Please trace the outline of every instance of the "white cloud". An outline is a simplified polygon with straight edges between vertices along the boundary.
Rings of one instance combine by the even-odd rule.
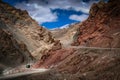
[[[34,3],[35,4],[29,4],[21,3],[23,4],[18,4],[14,7],[19,8],[23,10],[27,10],[30,16],[34,19],[41,24],[45,22],[52,22],[57,20],[57,14],[56,13],[52,13],[50,9],[46,7],[42,6],[39,5]]]
[[[81,21],[79,22],[86,20],[88,17],[88,15],[84,14],[80,15],[72,15],[68,18],[72,20]]]
[[[93,5],[91,4],[97,1],[91,1],[87,3],[83,2],[80,0],[53,0],[55,1],[50,0],[47,2],[50,2],[49,5],[46,5],[52,9],[59,9],[57,8],[62,9],[68,10],[72,9],[76,11],[80,11],[84,13],[89,13],[90,6]]]
[[[82,1],[83,0],[53,0],[55,1],[51,0],[44,0],[46,1],[48,2],[48,5],[46,5],[52,9],[58,9],[56,8],[62,9],[66,9],[67,10],[72,9],[76,11],[80,11],[84,13],[87,13],[88,15],[89,11],[89,10],[91,6],[93,3],[97,3],[99,1],[93,0],[91,0],[88,2],[87,3]],[[40,0],[42,1],[44,1],[42,0]]]
[[[86,3],[81,0],[53,0],[55,1],[51,0],[28,0],[26,4],[26,2],[19,3],[14,6],[17,8],[21,8],[19,9],[27,10],[31,17],[36,20],[40,23],[43,24],[41,23],[50,22],[56,21],[58,17],[57,18],[57,13],[55,13],[51,12],[51,9],[62,9],[69,10],[71,9],[76,11],[80,11],[84,13],[87,13],[88,15],[90,7],[92,4],[93,3],[98,1],[92,0],[90,0],[90,1]]]

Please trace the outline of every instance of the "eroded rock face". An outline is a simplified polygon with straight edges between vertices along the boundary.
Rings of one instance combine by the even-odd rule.
[[[83,46],[96,47],[115,47],[120,48],[120,19],[119,21],[120,17],[120,7],[118,3],[119,3],[119,0],[114,1],[111,0],[107,3],[105,3],[101,1],[98,3],[94,3],[91,8],[90,10],[90,14],[89,18],[80,25],[80,27],[79,31],[80,35],[79,34],[78,39],[76,42],[75,41],[73,45],[78,45],[78,44]]]
[[[65,79],[72,80],[114,80],[114,79],[118,80],[120,79],[119,74],[120,76],[120,51],[119,47],[120,37],[120,27],[119,20],[120,16],[118,15],[119,11],[118,11],[120,8],[117,2],[118,1],[112,1],[112,0],[107,3],[100,2],[97,4],[93,4],[92,8],[90,11],[90,15],[88,19],[81,24],[77,24],[77,26],[81,27],[77,30],[77,32],[74,37],[76,45],[90,46],[88,47],[79,47],[81,46],[75,47],[71,46],[71,48],[63,48],[58,50],[52,51],[54,50],[49,51],[49,52],[42,56],[41,60],[36,63],[33,67],[38,68],[44,68],[53,69],[57,70],[60,74],[64,75],[65,78]],[[59,79],[60,75],[58,78],[58,80],[62,80],[64,79]],[[66,74],[68,75],[65,76],[65,73]],[[67,77],[69,74],[69,78]]]
[[[74,49],[70,48],[72,49],[61,49],[53,51],[53,50],[50,51],[42,56],[41,60],[36,63],[33,67],[37,68],[44,67],[48,68],[52,67],[56,65],[62,61],[63,61],[68,57],[74,53]]]
[[[120,49],[111,48],[112,47],[119,47],[119,28],[119,16],[116,12],[116,10],[119,14],[118,8],[119,10],[119,7],[113,9],[114,5],[120,6],[118,4],[118,3],[111,0],[108,4],[101,2],[98,4],[94,4],[91,10],[89,18],[84,22],[82,24],[78,24],[76,25],[81,27],[80,28],[74,37],[77,44],[78,45],[90,46],[101,47],[110,47],[110,48],[91,48],[86,47],[82,48],[78,47],[65,48],[61,48],[61,44],[57,41],[52,40],[51,41],[50,43],[47,38],[51,38],[47,35],[49,32],[46,32],[44,28],[40,27],[38,32],[40,37],[37,37],[37,32],[27,33],[27,35],[24,33],[26,32],[33,31],[30,29],[36,30],[30,24],[29,29],[27,26],[24,32],[23,26],[14,30],[20,32],[14,32],[10,30],[12,29],[10,28],[15,29],[11,27],[3,27],[9,29],[7,30],[12,32],[12,33],[16,40],[20,41],[21,40],[25,40],[20,43],[26,43],[25,41],[28,41],[27,45],[31,45],[33,44],[29,43],[30,41],[35,44],[40,41],[45,46],[39,47],[39,43],[35,45],[29,47],[28,49],[31,50],[31,48],[35,49],[37,50],[36,51],[34,56],[39,56],[36,53],[40,53],[42,49],[42,55],[38,54],[42,57],[38,57],[37,59],[41,58],[31,67],[38,68],[44,68],[53,69],[57,72],[51,73],[53,70],[43,74],[42,75],[40,74],[28,76],[12,79],[10,80],[23,80],[21,79],[30,80],[30,79],[37,80],[45,80],[49,79],[56,80],[119,80],[120,78]],[[25,46],[26,45],[22,44],[22,48],[19,48],[23,50]],[[23,35],[27,36],[27,38],[26,39]],[[111,22],[109,23],[105,22],[107,21]],[[52,46],[51,43],[52,41],[54,41],[53,42]],[[48,37],[44,37],[46,34],[47,36]],[[45,44],[50,44],[49,46]],[[51,50],[46,50],[49,48]],[[22,38],[22,39],[19,38],[23,37]],[[36,48],[38,49],[35,48],[38,47],[40,48]],[[117,15],[118,17],[115,16]],[[47,42],[49,43],[44,43]],[[34,42],[35,39],[35,43]]]
[[[120,76],[120,49],[103,49],[85,48],[77,48],[79,49],[73,48],[70,48],[66,49],[62,49],[54,51],[51,51],[42,57],[41,60],[36,63],[33,67],[38,68],[46,68],[55,70],[58,72],[53,76],[60,75],[64,75],[62,78],[64,77],[68,79],[69,80],[80,80],[78,79],[87,80],[109,80],[120,79],[119,74]],[[55,78],[59,78],[58,79],[62,76],[58,76]],[[67,78],[67,75],[69,75],[69,78]],[[62,80],[61,78],[60,80]],[[72,78],[73,77],[75,78]]]
[[[30,60],[31,59],[32,61],[33,58],[30,54],[28,50],[27,49],[25,44],[19,43],[15,40],[10,32],[6,30],[0,29],[0,64],[6,65],[7,67],[10,66],[8,67],[12,66],[10,67],[15,66],[17,66],[28,61],[28,58]]]
[[[42,54],[40,53],[47,51],[53,47],[55,42],[56,42],[53,38],[50,32],[46,29],[40,26],[39,25],[36,21],[31,18],[27,12],[28,11],[23,11],[19,9],[15,9],[15,8],[3,2],[0,2],[0,18],[2,25],[2,26],[0,26],[2,29],[6,29],[13,35],[14,39],[15,39],[20,42],[24,43],[27,47],[28,51],[37,59],[40,59],[41,55],[38,54]],[[46,50],[44,51],[42,50],[43,47]],[[3,26],[4,24],[7,26]]]

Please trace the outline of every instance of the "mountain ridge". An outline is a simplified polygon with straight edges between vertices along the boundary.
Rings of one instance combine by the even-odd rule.
[[[120,26],[119,22],[120,24],[119,18],[120,20],[120,7],[118,3],[120,1],[118,0],[118,2],[110,0],[108,3],[103,3],[105,2],[101,1],[100,2],[96,4],[96,3],[93,4],[90,10],[90,15],[86,21],[82,22],[82,23],[79,28],[78,33],[81,33],[78,35],[76,34],[77,39],[78,40],[74,41],[73,45],[77,45],[93,47],[107,47],[112,48],[112,47],[116,48],[114,47],[120,48],[119,44],[120,42],[120,27],[118,26]]]
[[[31,80],[29,79],[36,80],[50,80],[48,79],[57,80],[119,80],[120,78],[120,26],[119,21],[120,17],[119,13],[120,11],[119,0],[111,0],[107,3],[105,3],[101,1],[98,3],[93,4],[93,5],[90,10],[90,15],[87,20],[81,23],[78,23],[66,29],[62,29],[55,32],[49,31],[41,26],[40,26],[30,17],[26,11],[22,11],[14,8],[5,3],[0,3],[0,33],[3,35],[0,35],[0,63],[10,66],[13,64],[14,65],[18,65],[18,66],[25,62],[27,62],[25,65],[29,64],[30,62],[34,61],[36,62],[33,62],[30,69],[34,68],[39,70],[41,68],[50,69],[49,71],[45,72],[42,74],[37,73],[34,75],[35,74],[21,76],[11,79],[12,80]],[[0,65],[0,70],[5,67],[2,65]],[[66,44],[65,45],[66,42],[70,42]],[[58,39],[60,40],[55,40]],[[8,61],[9,63],[6,62]]]
[[[51,34],[51,32],[44,28],[40,26],[39,25],[37,22],[30,17],[27,11],[23,11],[19,9],[15,9],[15,8],[3,2],[1,2],[0,5],[0,20],[7,26],[0,26],[0,28],[4,28],[8,30],[13,36],[17,41],[22,42],[27,46],[27,48],[31,54],[35,57],[37,58],[35,59],[39,59],[42,56],[38,53],[46,52],[44,51],[49,51],[54,46],[58,46],[56,45],[55,44],[57,40],[54,40]],[[41,50],[40,47],[44,48],[46,50]]]

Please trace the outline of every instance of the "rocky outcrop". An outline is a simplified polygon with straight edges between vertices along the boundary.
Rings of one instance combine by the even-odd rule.
[[[75,42],[71,45],[79,45],[93,47],[115,47],[120,48],[120,20],[119,22],[120,16],[120,7],[118,3],[119,3],[119,0],[114,1],[112,0],[111,0],[107,3],[103,3],[105,2],[101,1],[98,3],[94,3],[91,8],[90,11],[90,15],[88,19],[86,21],[82,22],[83,23],[78,26],[80,26],[79,29],[78,33],[81,33],[75,37],[78,37],[77,41],[73,41]]]
[[[42,56],[41,60],[36,63],[33,67],[37,68],[44,67],[46,68],[55,67],[55,65],[56,65],[62,61],[64,61],[66,58],[74,53],[74,49],[70,48],[72,49],[61,49],[54,51],[52,51],[52,50],[47,53],[46,54]]]
[[[76,33],[73,37],[75,42],[71,45],[79,45],[77,46],[70,46],[66,48],[62,47],[64,48],[58,50],[52,51],[54,50],[49,51],[49,52],[42,56],[40,61],[36,62],[34,66],[32,67],[39,68],[45,68],[52,69],[58,71],[59,74],[54,75],[54,76],[59,75],[57,78],[59,80],[63,80],[60,76],[60,74],[64,76],[61,77],[66,77],[63,79],[74,80],[118,80],[120,79],[120,55],[120,43],[120,27],[119,20],[118,20],[120,17],[118,13],[120,8],[117,1],[118,0],[114,1],[110,0],[108,3],[100,2],[97,4],[93,4],[93,5],[90,11],[90,15],[88,19],[85,21],[79,24],[78,22],[77,26],[80,28],[78,28]],[[88,46],[89,47],[84,47],[84,46]],[[82,48],[81,46],[82,44]]]
[[[33,54],[36,58],[37,59],[41,59],[31,66],[34,68],[46,68],[50,69],[49,71],[42,74],[38,73],[39,74],[25,76],[16,78],[10,80],[24,80],[22,79],[28,80],[32,79],[33,80],[49,80],[47,79],[56,80],[119,80],[120,78],[120,51],[119,47],[120,39],[120,33],[119,20],[118,20],[120,17],[118,13],[120,8],[118,4],[119,0],[110,0],[109,3],[100,2],[97,4],[93,4],[93,5],[90,11],[90,15],[88,19],[82,23],[78,23],[76,28],[77,30],[76,34],[74,36],[72,35],[73,38],[75,42],[73,45],[82,45],[82,48],[81,46],[76,46],[62,47],[61,49],[61,44],[59,40],[55,41],[52,37],[50,32],[45,29],[41,27],[35,27],[38,26],[35,22],[30,20],[31,23],[28,27],[28,24],[25,24],[24,27],[19,23],[19,20],[23,20],[21,17],[18,21],[18,22],[15,22],[15,26],[10,26],[13,24],[9,23],[12,21],[8,21],[8,25],[4,26],[6,24],[1,24],[2,26],[2,33],[6,32],[8,36],[12,35],[12,38],[9,38],[11,42],[9,43],[6,39],[5,43],[1,38],[1,44],[3,44],[3,42],[7,45],[11,43],[11,45],[9,48],[4,45],[4,49],[5,48],[10,51],[15,48],[15,52],[18,45],[20,51],[24,51],[28,46],[28,51],[33,52]],[[76,29],[72,28],[74,29],[70,29],[70,31],[66,32],[65,31],[65,35],[70,33],[74,31]],[[4,17],[1,21],[5,22]],[[3,39],[5,35],[3,33],[2,35]],[[20,60],[22,60],[22,56],[21,55]],[[77,27],[81,27],[78,30]],[[12,40],[14,39],[15,40],[13,43]],[[17,43],[14,46],[14,42]],[[83,47],[84,46],[90,46],[88,47]],[[37,54],[39,53],[44,53],[42,54]],[[20,42],[22,43],[20,46]],[[25,21],[27,18],[26,16]],[[104,48],[107,47],[109,48]]]
[[[40,54],[47,51],[53,47],[55,42],[56,42],[53,38],[50,32],[46,29],[40,26],[39,25],[36,21],[31,18],[27,12],[28,11],[23,11],[19,9],[15,9],[15,8],[3,2],[0,2],[0,18],[2,25],[4,25],[5,23],[6,26],[0,26],[0,28],[5,29],[6,29],[13,35],[14,39],[25,44],[26,45],[28,50],[36,59],[40,59],[41,55]],[[44,51],[43,49],[44,47]]]
[[[46,68],[51,69],[57,71],[57,73],[54,73],[54,76],[58,76],[56,78],[60,80],[64,80],[60,78],[64,78],[70,80],[103,80],[114,80],[120,79],[119,74],[120,76],[120,49],[104,49],[95,48],[97,49],[91,48],[70,48],[66,49],[63,49],[55,51],[51,51],[42,57],[41,60],[36,63],[33,67],[36,68]],[[40,77],[34,79],[38,80],[40,79]],[[52,76],[49,78],[52,79]],[[50,71],[49,74],[51,74]],[[46,79],[45,76],[44,79]],[[29,77],[28,79],[30,79]],[[55,80],[54,78],[53,80]]]
[[[0,64],[4,65],[8,67],[12,67],[20,65],[24,63],[26,63],[30,61],[31,60],[32,62],[33,58],[30,53],[27,49],[25,44],[18,42],[15,40],[10,32],[4,29],[0,29]]]

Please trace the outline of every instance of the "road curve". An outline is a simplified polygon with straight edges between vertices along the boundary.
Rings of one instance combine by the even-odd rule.
[[[39,73],[41,74],[46,72],[50,70],[48,69],[32,69],[31,71],[23,72],[12,74],[8,75],[4,75],[0,76],[0,80],[2,79],[6,79],[18,77],[20,76],[32,74]]]

